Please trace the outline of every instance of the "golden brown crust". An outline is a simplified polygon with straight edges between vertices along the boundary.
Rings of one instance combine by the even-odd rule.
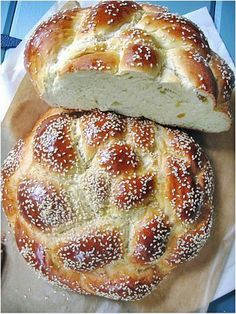
[[[34,137],[34,158],[39,162],[43,164],[51,169],[60,173],[66,172],[73,167],[76,161],[76,156],[74,148],[72,145],[70,135],[70,131],[72,120],[70,116],[66,115],[56,115],[50,117],[46,119],[40,124],[36,130],[36,133]]]
[[[203,245],[204,242],[208,236],[210,230],[212,226],[212,207],[206,204],[203,208],[203,212],[202,216],[203,219],[195,223],[194,229],[187,231],[173,241],[174,243],[170,256],[166,262],[172,265],[175,264],[175,265],[183,262],[188,261],[194,258]]]
[[[93,293],[102,296],[116,300],[133,301],[141,299],[145,296],[151,293],[153,289],[157,286],[159,282],[163,279],[154,268],[149,268],[144,270],[143,270],[142,274],[138,276],[134,273],[129,272],[125,270],[121,276],[113,276],[109,279],[105,278],[102,280],[92,278],[92,280],[89,280],[89,286],[92,290]]]
[[[117,143],[110,146],[106,149],[102,150],[99,157],[100,161],[99,160],[99,165],[106,170],[106,172],[110,174],[111,175],[119,175],[132,174],[137,168],[139,164],[137,155],[135,153],[131,148],[130,145]]]
[[[226,62],[215,53],[212,53],[211,58],[209,65],[213,74],[217,78],[216,83],[217,81],[218,93],[218,100],[217,98],[218,103],[222,104],[230,100],[233,87],[234,87],[234,74],[232,70],[229,67]]]
[[[138,176],[135,174],[127,179],[120,181],[117,187],[114,192],[114,196],[113,203],[116,207],[122,210],[129,210],[147,202],[150,196],[154,192],[156,185],[156,180],[155,176],[151,173],[147,173],[142,176]]]
[[[66,192],[62,189],[57,189],[53,184],[49,184],[42,181],[31,179],[23,178],[19,183],[17,194],[17,199],[19,207],[19,210],[21,214],[27,222],[45,232],[50,231],[54,228],[73,220],[74,212],[70,205],[69,198]]]
[[[124,24],[130,22],[134,13],[137,11],[142,9],[142,7],[136,3],[132,1],[101,1],[95,6],[90,9],[85,17],[82,28],[82,32],[88,32],[93,31],[96,33],[116,31],[118,29]]]
[[[205,243],[210,233],[212,218],[213,175],[210,164],[200,148],[191,137],[181,131],[161,127],[147,120],[96,111],[72,111],[60,109],[52,109],[39,119],[29,136],[11,151],[3,167],[3,206],[14,231],[18,248],[28,263],[51,282],[65,288],[85,294],[95,294],[115,299],[128,300],[139,299],[150,293],[165,276],[179,263],[194,257]],[[65,155],[66,161],[59,170],[55,165],[60,163],[60,159],[48,157],[48,152],[57,157],[73,147],[73,153]],[[39,135],[44,138],[43,159],[37,156]],[[73,164],[67,172],[67,164]]]
[[[114,229],[109,230],[95,229],[88,232],[90,233],[74,236],[71,238],[58,245],[56,254],[58,255],[64,266],[73,270],[83,272],[90,272],[96,269],[103,267],[107,264],[120,259],[123,257],[123,247],[120,232]]]
[[[68,73],[72,72],[89,70],[96,71],[109,71],[113,73],[117,72],[119,62],[119,58],[117,54],[113,52],[96,52],[96,53],[84,55],[77,58],[72,61],[63,68],[60,74],[63,75],[64,73]]]
[[[168,46],[171,48],[178,46],[187,47],[194,50],[199,52],[206,59],[211,52],[208,43],[204,35],[200,29],[193,23],[187,19],[181,16],[167,12],[159,12],[157,13],[144,15],[140,22],[141,25],[143,25],[145,30],[149,32],[157,31],[160,32],[159,35],[165,37],[166,43],[164,44],[168,50]]]
[[[175,56],[174,61],[176,68],[177,72],[187,81],[187,80],[191,82],[193,86],[194,86],[199,90],[201,90],[207,93],[216,99],[218,90],[217,89],[217,85],[216,80],[208,64],[204,58],[198,53],[193,53],[192,51],[188,51],[181,49],[174,49],[171,51],[171,55]]]
[[[149,120],[133,119],[131,121],[131,136],[132,136],[135,147],[139,147],[143,150],[153,151],[151,150],[154,148],[155,140],[155,131],[154,133],[155,124]]]
[[[12,187],[8,184],[11,179],[12,175],[17,171],[20,165],[20,162],[22,158],[25,144],[23,140],[21,139],[20,139],[11,150],[3,163],[1,171],[2,187],[2,202],[6,215],[10,217],[15,215],[17,209],[14,206],[16,196],[12,191],[14,188],[14,184]]]
[[[142,9],[146,11],[147,12],[153,13],[168,12],[168,8],[163,6],[158,5],[154,5],[147,3],[142,3]]]
[[[145,73],[155,77],[160,69],[162,60],[161,59],[161,54],[151,47],[150,45],[140,44],[136,43],[138,44],[131,44],[126,48],[125,48],[123,52],[123,56],[121,60],[121,63],[122,71],[128,71],[145,72]]]
[[[154,261],[158,260],[162,256],[166,249],[169,238],[170,232],[172,227],[167,217],[162,212],[158,212],[155,210],[153,210],[144,215],[137,223],[134,228],[136,229],[133,239],[133,249],[131,253],[134,259],[138,263],[143,263],[147,264]]]
[[[56,59],[56,55],[60,50],[63,45],[69,44],[73,41],[73,37],[75,33],[74,25],[78,20],[82,11],[79,7],[71,10],[62,11],[53,15],[50,19],[44,22],[38,26],[33,35],[28,42],[25,49],[25,66],[31,77],[38,91],[42,94],[43,85],[43,81],[42,72],[48,62],[52,62]]]

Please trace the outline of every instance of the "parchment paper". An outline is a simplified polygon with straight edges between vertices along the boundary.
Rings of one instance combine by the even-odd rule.
[[[180,266],[164,281],[158,287],[152,294],[140,301],[128,302],[114,301],[94,296],[83,296],[54,287],[42,279],[38,279],[36,274],[29,267],[17,251],[14,238],[7,225],[6,218],[2,214],[2,232],[6,232],[7,261],[2,276],[2,312],[120,312],[187,312],[200,311],[204,312],[215,293],[223,268],[234,238],[234,126],[229,132],[220,134],[205,134],[198,132],[190,132],[201,145],[211,160],[215,174],[215,215],[214,224],[211,236],[207,244],[196,259]],[[16,139],[23,136],[29,132],[39,115],[47,110],[47,104],[39,99],[31,84],[27,75],[15,67],[7,68],[5,65],[4,75],[8,75],[11,92],[5,90],[5,96],[0,101],[1,108],[5,109],[6,114],[2,125],[2,157],[4,158]],[[22,67],[21,62],[17,60],[18,65]],[[12,80],[9,73],[14,73]],[[201,20],[205,19],[201,13]],[[11,99],[9,109],[8,103]]]

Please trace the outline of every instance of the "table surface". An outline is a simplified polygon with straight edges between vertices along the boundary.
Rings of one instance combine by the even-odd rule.
[[[176,12],[180,14],[184,14],[196,10],[205,6],[209,11],[218,31],[222,38],[230,54],[231,58],[235,61],[235,1],[153,1],[153,3],[164,5],[169,7],[172,12]],[[22,39],[55,2],[56,1],[1,1],[1,29],[3,34]],[[211,303],[208,309],[209,313],[219,312],[235,313],[235,291],[233,291]],[[1,60],[3,61],[7,52],[5,49],[1,49]]]

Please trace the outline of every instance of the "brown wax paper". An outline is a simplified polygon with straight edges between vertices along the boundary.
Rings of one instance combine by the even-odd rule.
[[[84,296],[55,287],[38,276],[27,264],[18,252],[13,235],[9,229],[4,213],[2,217],[2,232],[6,232],[6,263],[3,270],[2,279],[2,312],[42,312],[46,313],[53,312],[67,313],[74,312],[139,312],[184,312],[205,311],[215,292],[234,238],[234,126],[229,132],[218,134],[209,134],[198,132],[189,132],[202,147],[208,156],[214,169],[215,177],[215,191],[214,198],[215,210],[213,227],[209,241],[194,260],[181,265],[148,296],[141,300],[133,302],[115,301],[95,296]],[[10,148],[18,138],[25,136],[31,129],[38,117],[48,109],[48,105],[38,97],[27,75],[26,75],[21,83],[9,108],[2,125],[2,155],[4,159]]]

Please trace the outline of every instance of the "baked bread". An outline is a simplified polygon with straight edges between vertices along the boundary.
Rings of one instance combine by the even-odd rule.
[[[28,42],[25,51],[25,66],[39,94],[50,104],[75,109],[90,109],[97,108],[103,111],[113,111],[130,116],[142,116],[165,125],[171,125],[211,132],[220,132],[228,130],[231,124],[229,109],[229,104],[234,82],[234,76],[232,71],[220,57],[210,49],[208,42],[201,30],[194,24],[185,18],[168,12],[166,8],[143,4],[138,4],[132,1],[104,1],[93,7],[84,9],[78,8],[58,13],[39,26]]]
[[[14,231],[17,245],[22,255],[33,268],[53,283],[82,294],[93,294],[113,299],[130,300],[137,300],[150,293],[166,275],[180,263],[190,260],[196,256],[205,243],[209,235],[212,223],[212,213],[213,177],[211,165],[199,146],[192,138],[182,131],[162,127],[150,121],[97,111],[71,111],[60,109],[50,109],[37,123],[27,138],[19,141],[9,154],[3,166],[3,206],[8,219]]]

